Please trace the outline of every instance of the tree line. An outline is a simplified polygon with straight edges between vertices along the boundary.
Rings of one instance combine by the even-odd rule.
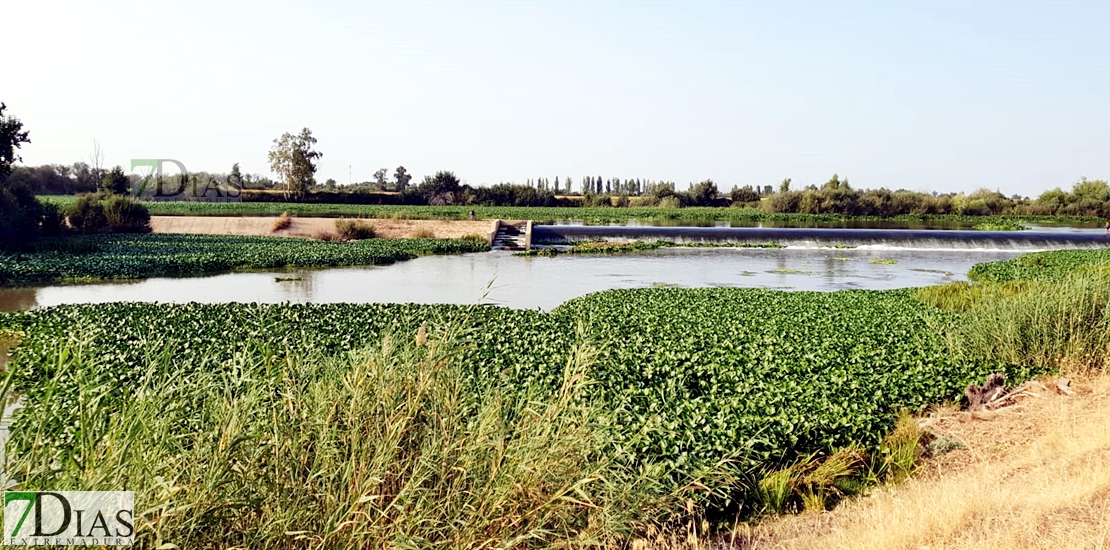
[[[30,142],[30,133],[16,116],[5,114],[7,106],[0,102],[0,251],[21,251],[33,248],[40,237],[109,232],[149,232],[150,215],[146,207],[128,197],[131,181],[120,166],[104,171],[95,160],[93,166],[81,163],[60,172],[53,167],[43,167],[28,170],[12,164],[22,161],[17,151]],[[41,203],[35,197],[46,183],[57,185],[59,189],[78,191],[90,191],[63,211],[55,205]],[[94,158],[98,160],[100,156],[98,147]]]
[[[371,181],[339,186],[332,178],[320,185],[314,177],[323,154],[317,148],[317,140],[307,127],[296,133],[286,133],[274,140],[267,158],[277,181],[261,175],[241,173],[236,163],[227,174],[199,172],[178,176],[193,188],[231,181],[244,190],[244,200],[287,200],[317,202],[448,205],[531,206],[650,206],[670,208],[697,206],[729,206],[759,209],[767,212],[887,217],[903,215],[1046,215],[1110,217],[1110,188],[1105,181],[1081,179],[1068,190],[1054,188],[1033,199],[982,188],[971,193],[925,193],[900,189],[854,189],[847,179],[834,174],[828,181],[795,189],[791,179],[784,179],[777,185],[737,185],[723,192],[712,179],[690,183],[685,190],[679,190],[674,182],[634,178],[587,176],[576,179],[566,176],[528,178],[523,183],[503,182],[490,186],[465,185],[453,171],[439,171],[417,183],[403,165],[391,170],[383,167],[375,172]],[[121,168],[102,169],[97,152],[92,163],[32,167],[14,166],[8,161],[8,187],[26,189],[32,194],[119,193],[137,178],[125,174]]]

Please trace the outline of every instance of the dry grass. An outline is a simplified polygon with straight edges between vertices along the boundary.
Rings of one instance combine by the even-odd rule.
[[[292,219],[287,212],[284,212],[274,221],[271,232],[276,232],[287,229],[292,225]]]
[[[1050,391],[999,411],[978,413],[956,412],[948,409],[922,421],[930,430],[967,446],[927,462],[919,474],[904,483],[877,490],[870,496],[844,504],[833,512],[782,518],[751,529],[740,529],[733,540],[719,540],[716,544],[753,549],[1049,549],[1110,548],[1110,377],[1102,376],[1076,386],[1077,396],[1063,396]]]
[[[372,239],[377,236],[372,224],[360,220],[340,219],[335,221],[335,228],[337,233],[346,240],[359,240]]]

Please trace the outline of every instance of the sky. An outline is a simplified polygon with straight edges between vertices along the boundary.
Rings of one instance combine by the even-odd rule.
[[[226,172],[238,161],[244,172],[270,175],[266,153],[279,135],[310,127],[322,154],[317,180],[367,181],[378,168],[404,166],[419,179],[438,170],[452,170],[465,182],[478,185],[539,178],[595,176],[675,181],[679,188],[710,177],[725,191],[734,185],[821,184],[835,172],[856,187],[951,192],[988,188],[1028,196],[1087,177],[1110,179],[1110,1],[795,1],[791,2],[566,0],[558,2],[495,0],[314,1],[0,0],[8,62],[0,76],[0,99],[32,134],[21,155],[28,165],[87,161],[98,142],[109,165],[129,166],[132,158],[175,158],[192,171]]]

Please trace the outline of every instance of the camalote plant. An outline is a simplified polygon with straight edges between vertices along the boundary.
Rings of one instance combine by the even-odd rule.
[[[75,280],[132,279],[161,276],[186,276],[239,270],[374,265],[408,260],[421,255],[475,252],[488,250],[487,242],[470,239],[373,239],[355,243],[323,242],[315,240],[266,237],[148,234],[144,235],[104,235],[74,236],[58,239],[41,239],[35,246],[37,252],[19,254],[18,259],[0,254],[0,286]]]
[[[421,325],[461,327],[456,343],[466,382],[503,388],[503,399],[523,399],[516,389],[531,388],[537,400],[561,387],[572,349],[594,349],[579,399],[606,412],[605,445],[597,452],[633,471],[652,472],[655,495],[676,494],[693,487],[692,497],[725,517],[760,508],[759,476],[814,454],[832,454],[852,446],[878,454],[899,412],[958,398],[968,383],[1001,371],[1013,382],[1040,371],[1034,367],[1015,367],[1002,362],[955,357],[942,330],[959,316],[921,303],[910,291],[781,292],[755,289],[688,289],[660,288],[604,292],[573,300],[549,313],[477,306],[352,304],[316,305],[209,305],[123,304],[64,306],[0,316],[0,326],[28,335],[16,354],[13,387],[25,393],[27,404],[13,428],[12,450],[47,444],[49,452],[82,453],[78,402],[87,386],[118,389],[104,394],[105,406],[124,399],[148,380],[199,373],[239,380],[244,369],[273,368],[305,356],[335,357],[381,344],[387,334],[416,334]],[[97,359],[68,367],[74,375],[58,376],[55,351],[78,335],[83,357]],[[172,374],[167,367],[158,357],[174,357]]]

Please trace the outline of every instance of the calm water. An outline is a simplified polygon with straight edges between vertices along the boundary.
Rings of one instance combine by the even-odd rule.
[[[335,302],[438,303],[464,304],[491,303],[516,308],[549,310],[570,299],[600,290],[662,286],[691,287],[748,287],[805,290],[884,289],[930,285],[965,279],[967,271],[976,263],[1012,258],[1026,251],[837,249],[692,249],[674,248],[629,255],[599,256],[515,257],[506,252],[424,257],[387,266],[294,271],[275,273],[239,273],[187,279],[151,279],[135,282],[0,290],[0,310],[16,310],[72,303],[97,303],[122,301],[189,302],[331,303]],[[882,259],[896,263],[871,263]]]

